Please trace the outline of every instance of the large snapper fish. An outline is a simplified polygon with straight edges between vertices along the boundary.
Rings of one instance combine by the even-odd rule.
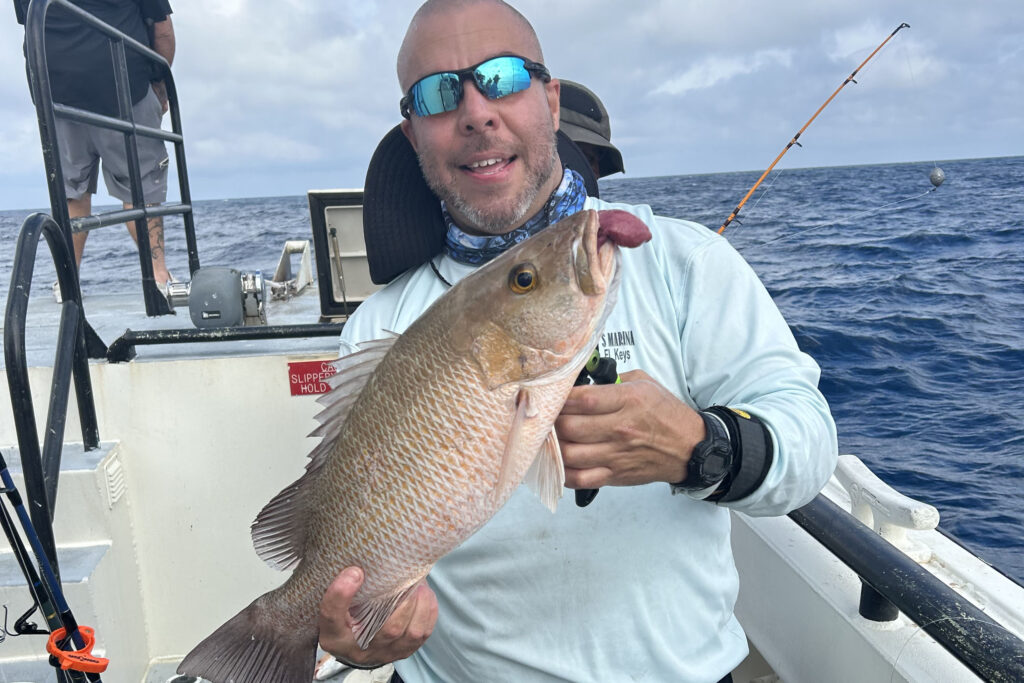
[[[319,635],[317,618],[320,600],[333,579],[345,566],[360,566],[366,577],[351,606],[359,645],[365,648],[399,603],[425,578],[436,561],[462,543],[495,514],[524,480],[553,511],[564,486],[564,470],[553,424],[581,368],[594,349],[615,299],[619,278],[619,246],[637,246],[651,237],[646,225],[629,213],[584,211],[559,222],[513,248],[458,283],[418,318],[402,335],[361,345],[359,351],[340,360],[314,434],[325,437],[311,454],[306,473],[269,502],[253,523],[252,536],[258,555],[276,568],[295,570],[282,586],[261,596],[199,644],[180,664],[178,672],[220,683],[308,683],[312,678]]]

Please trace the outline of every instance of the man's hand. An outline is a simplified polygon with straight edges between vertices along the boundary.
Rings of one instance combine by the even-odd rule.
[[[566,486],[575,489],[638,485],[658,481],[674,483],[684,480],[692,448],[706,436],[703,420],[695,411],[641,370],[621,374],[621,384],[574,386],[555,424],[566,470]]]
[[[151,28],[151,47],[171,65],[173,62],[176,49],[176,41],[171,17],[167,16],[161,21],[154,23]],[[151,83],[152,87],[160,102],[163,114],[168,111],[168,99],[164,82],[160,80]]]
[[[168,98],[164,81],[151,81],[151,86],[161,105],[161,113],[166,114],[169,108]]]
[[[343,663],[353,664],[362,667],[374,667],[409,657],[427,640],[436,623],[438,608],[435,594],[425,583],[421,583],[398,607],[377,633],[366,650],[360,650],[352,630],[354,621],[349,612],[352,600],[364,580],[364,574],[359,567],[348,567],[339,574],[327,589],[321,602],[319,618],[320,646]]]

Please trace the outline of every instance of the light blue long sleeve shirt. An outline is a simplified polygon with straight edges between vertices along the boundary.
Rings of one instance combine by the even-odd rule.
[[[755,516],[781,515],[813,499],[833,471],[837,455],[836,429],[825,400],[817,388],[820,369],[797,345],[787,325],[755,273],[725,240],[700,224],[654,216],[648,206],[615,205],[589,197],[585,208],[628,210],[650,226],[653,240],[638,248],[621,250],[623,276],[617,304],[606,324],[599,351],[616,359],[619,373],[641,368],[695,410],[722,404],[754,414],[767,425],[774,441],[774,461],[763,484],[747,498],[723,506],[672,493],[665,482],[632,487],[606,487],[588,508],[579,508],[565,495],[553,515],[524,485],[481,530],[438,562],[427,579],[438,597],[439,615],[435,631],[418,653],[396,665],[406,683],[481,681],[588,681],[717,682],[748,654],[745,636],[733,613],[739,585],[730,545],[730,508]],[[360,306],[342,331],[342,351],[351,351],[355,343],[402,331],[447,289],[427,265],[409,271]],[[434,261],[448,282],[457,282],[474,268],[439,256]]]

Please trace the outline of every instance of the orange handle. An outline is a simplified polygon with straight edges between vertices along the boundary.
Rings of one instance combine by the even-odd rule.
[[[73,670],[88,673],[101,673],[106,670],[109,663],[108,659],[93,656],[91,652],[95,642],[94,630],[87,626],[80,626],[79,631],[84,639],[84,647],[79,650],[61,650],[56,644],[66,638],[66,628],[61,628],[51,633],[46,646],[47,652],[57,658],[62,670]]]

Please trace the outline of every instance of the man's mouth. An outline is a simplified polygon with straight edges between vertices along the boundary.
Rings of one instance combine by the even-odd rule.
[[[471,173],[479,175],[489,175],[497,173],[504,169],[511,163],[517,159],[516,155],[507,158],[503,157],[494,157],[478,160],[461,166],[461,168]]]

